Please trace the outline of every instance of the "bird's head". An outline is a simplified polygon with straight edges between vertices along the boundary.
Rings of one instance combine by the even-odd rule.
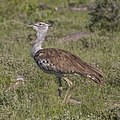
[[[48,29],[48,28],[50,25],[46,23],[42,22],[38,22],[32,25],[28,25],[28,26],[33,28],[35,30],[40,33],[46,33]]]

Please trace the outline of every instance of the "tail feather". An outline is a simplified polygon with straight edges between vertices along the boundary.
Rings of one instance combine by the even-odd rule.
[[[72,54],[72,56],[70,53],[70,58],[69,59],[71,60],[72,66],[73,71],[78,74],[83,75],[83,76],[88,78],[94,81],[95,83],[102,84],[104,83],[103,77],[103,73],[101,71],[94,67],[90,65],[89,64],[82,60],[78,57]]]
[[[104,82],[102,75],[101,77],[99,77],[96,75],[86,75],[86,77],[87,77],[96,83],[101,84],[101,85],[105,83]]]
[[[78,63],[78,67],[77,67],[80,74],[81,74],[86,77],[90,79],[96,83],[100,84],[104,84],[103,75],[103,73],[101,71],[94,67],[79,59]],[[85,70],[81,72],[81,65],[84,69]],[[80,67],[79,68],[79,66],[80,66]]]

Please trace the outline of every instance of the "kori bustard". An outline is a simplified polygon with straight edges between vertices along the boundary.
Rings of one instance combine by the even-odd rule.
[[[42,48],[43,42],[44,44],[45,37],[47,33],[49,26],[49,24],[42,22],[38,22],[38,23],[31,25],[27,25],[30,27],[32,27],[35,31],[36,29],[37,35],[36,39],[34,42],[32,48],[32,56],[37,64],[44,72],[53,74],[57,77],[59,85],[58,88],[58,92],[59,96],[61,96],[62,90],[62,86],[61,79],[63,78],[68,84],[68,89],[66,93],[62,103],[66,102],[70,93],[70,90],[73,84],[69,79],[65,77],[65,74],[78,74],[88,78],[95,82],[99,84],[102,84],[103,82],[103,76],[101,72],[99,70],[88,64],[84,61],[82,60],[77,56],[65,50],[54,48]]]

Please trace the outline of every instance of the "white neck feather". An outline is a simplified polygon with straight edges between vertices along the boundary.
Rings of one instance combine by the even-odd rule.
[[[43,33],[37,32],[37,37],[33,44],[32,49],[32,56],[34,57],[37,52],[41,49],[42,49],[42,45],[45,39],[46,33]]]

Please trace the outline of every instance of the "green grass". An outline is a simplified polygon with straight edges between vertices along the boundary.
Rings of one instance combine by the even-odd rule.
[[[107,33],[101,33],[97,32],[90,36],[74,42],[60,42],[59,40],[66,35],[74,32],[81,31],[88,31],[86,26],[89,22],[89,17],[87,12],[72,12],[66,8],[69,6],[67,0],[63,1],[55,1],[45,0],[45,3],[52,7],[48,9],[43,10],[38,7],[37,3],[41,2],[38,0],[27,0],[23,1],[15,0],[2,0],[0,4],[0,14],[1,12],[0,21],[0,63],[0,120],[66,120],[118,120],[120,117],[119,109],[120,111],[120,87],[120,44],[119,40],[120,40],[119,32]],[[101,87],[101,88],[97,85],[89,80],[81,77],[72,75],[68,76],[74,82],[74,88],[72,92],[72,98],[82,101],[80,105],[65,104],[61,106],[62,99],[58,98],[57,89],[58,84],[56,78],[52,75],[47,74],[43,72],[39,69],[34,61],[31,56],[30,52],[32,43],[35,38],[35,32],[31,29],[26,27],[26,24],[37,21],[46,21],[44,22],[53,21],[53,27],[49,30],[47,39],[43,47],[54,47],[68,50],[77,55],[81,58],[89,63],[102,70],[104,74],[105,82],[106,80],[105,86]],[[20,86],[13,90],[8,89],[12,81],[14,81],[18,75],[22,75],[26,81],[25,80],[25,84]],[[63,81],[63,96],[67,89],[67,85],[65,81]],[[53,9],[57,6],[63,7],[61,11],[56,11]],[[82,2],[77,0],[76,0],[76,3]]]

